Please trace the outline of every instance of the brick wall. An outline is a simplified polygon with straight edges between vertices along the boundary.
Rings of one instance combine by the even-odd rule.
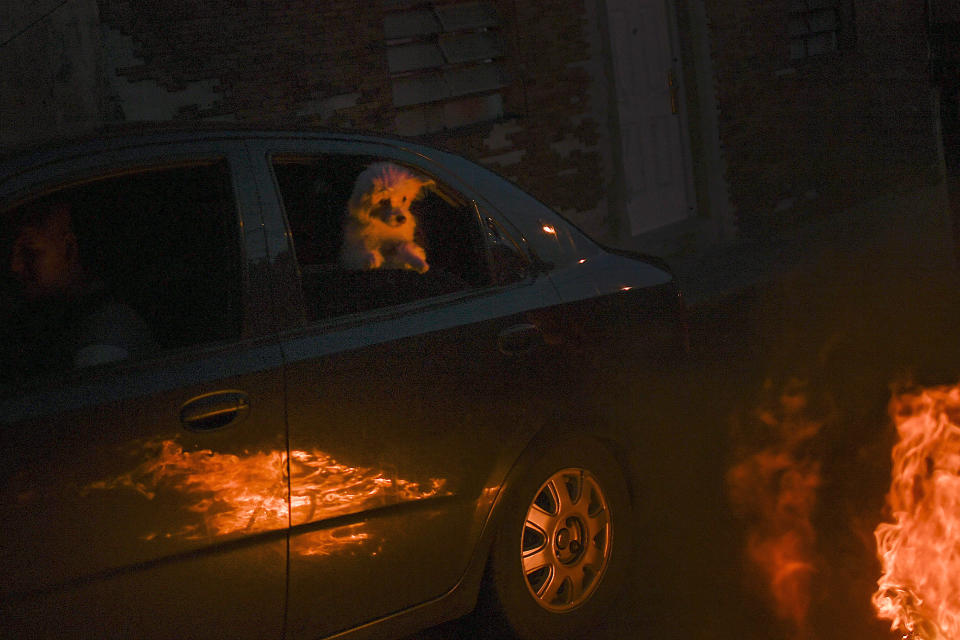
[[[301,122],[305,124],[395,133],[397,111],[393,103],[384,36],[384,14],[417,6],[408,0],[370,0],[359,3],[340,0],[287,0],[283,2],[247,2],[240,0],[169,0],[147,3],[124,0],[98,0],[108,46],[108,70],[121,119],[178,120],[202,118],[269,123]],[[604,190],[610,179],[609,154],[602,139],[606,105],[597,102],[597,82],[604,82],[594,26],[584,0],[519,3],[509,0],[491,0],[500,21],[508,83],[502,90],[503,115],[496,120],[428,134],[422,138],[489,165],[595,233],[605,234],[610,224]],[[434,4],[455,4],[449,0],[440,0]]]
[[[536,3],[499,2],[500,12],[506,19],[506,32],[513,35],[508,52],[514,80],[506,100],[507,120],[492,126],[478,127],[476,131],[456,131],[438,138],[446,145],[479,160],[525,187],[533,194],[595,233],[605,233],[610,224],[604,202],[606,186],[610,179],[601,127],[605,126],[603,108],[595,94],[594,83],[604,80],[592,71],[599,53],[589,40],[588,16],[582,3],[564,0]]]
[[[855,0],[855,40],[849,48],[805,59],[791,60],[788,21],[792,0],[757,3],[751,0],[705,0],[712,27],[712,44],[721,135],[728,168],[727,178],[741,233],[749,235],[790,223],[804,216],[832,210],[872,197],[892,186],[934,180],[940,171],[935,110],[926,61],[926,38],[923,0]]]
[[[2,80],[14,88],[3,92],[3,145],[48,133],[88,127],[103,119],[128,120],[212,119],[284,124],[297,123],[394,133],[398,128],[385,41],[384,16],[423,5],[419,0],[282,0],[89,0],[65,6],[4,48],[10,60],[32,60],[32,66],[9,64]],[[788,18],[796,0],[703,0],[710,26],[713,71],[730,195],[742,232],[752,235],[820,211],[832,211],[896,185],[930,179],[940,168],[932,92],[928,74],[923,0],[847,0],[856,19],[853,47],[805,60],[791,60]],[[500,110],[496,118],[447,131],[434,127],[423,139],[471,157],[506,175],[595,234],[613,240],[623,231],[624,212],[617,210],[614,130],[610,122],[610,74],[604,56],[603,3],[586,0],[546,0],[536,3],[487,0],[497,13],[507,81],[492,102],[478,96],[477,110]],[[698,180],[704,180],[697,134],[692,136]],[[82,56],[64,52],[71,32]],[[470,117],[470,103],[457,110],[457,118]],[[710,207],[699,184],[702,216]],[[687,69],[689,97],[698,96]],[[464,0],[435,0],[437,5],[463,4]],[[689,0],[676,0],[682,18]]]
[[[139,112],[143,105],[134,98],[123,100],[122,88],[132,86],[155,92],[156,99],[167,101],[170,119],[212,118],[248,122],[287,122],[293,118],[321,117],[329,125],[383,130],[390,116],[381,106],[389,103],[385,60],[375,43],[382,39],[382,29],[375,11],[357,8],[357,2],[292,0],[283,3],[224,0],[171,0],[155,3],[134,3],[123,0],[100,0],[101,19],[108,31],[118,35],[111,68],[121,99],[122,120],[150,119]],[[204,92],[190,91],[202,87]]]

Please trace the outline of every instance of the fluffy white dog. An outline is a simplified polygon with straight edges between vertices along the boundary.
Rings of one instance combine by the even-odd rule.
[[[340,257],[341,265],[349,269],[376,269],[380,268],[409,269],[422,273],[429,269],[424,248],[414,240],[416,221],[409,207],[421,194],[422,188],[434,184],[431,180],[418,176],[406,168],[387,162],[379,162],[371,165],[359,175],[347,206],[348,212],[344,225],[344,240]]]

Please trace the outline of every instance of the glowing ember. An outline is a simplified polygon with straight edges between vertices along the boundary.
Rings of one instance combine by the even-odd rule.
[[[804,633],[810,602],[810,582],[816,570],[815,533],[810,517],[816,504],[816,492],[820,482],[820,464],[804,454],[805,447],[819,431],[822,423],[808,418],[807,399],[802,385],[795,381],[773,401],[771,407],[759,409],[755,414],[759,448],[744,453],[739,463],[728,471],[727,482],[731,504],[739,515],[750,524],[745,551],[749,560],[760,572],[778,617],[792,624],[800,636]],[[769,381],[766,391],[772,391]]]
[[[883,572],[872,599],[879,618],[891,620],[891,627],[919,640],[944,640],[960,638],[960,425],[960,386],[934,388],[896,395],[891,401],[890,412],[896,424],[899,440],[892,452],[892,480],[887,502],[893,521],[881,524],[874,530]]]

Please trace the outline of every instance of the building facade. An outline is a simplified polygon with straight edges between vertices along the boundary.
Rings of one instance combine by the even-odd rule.
[[[211,120],[356,129],[410,136],[457,151],[507,176],[602,240],[621,244],[646,236],[689,236],[708,240],[761,234],[878,194],[879,190],[940,178],[943,164],[938,92],[929,72],[928,12],[923,0],[550,0],[530,4],[507,0],[365,0],[170,0],[152,3],[129,0],[56,0],[6,8],[0,39],[0,150],[51,136],[78,133],[108,122]]]
[[[887,188],[940,179],[943,165],[938,117],[938,94],[930,79],[926,6],[923,0],[787,0],[759,3],[742,0],[708,0],[721,134],[729,167],[727,176],[741,231],[751,233],[790,223],[796,218],[842,208],[882,193]]]

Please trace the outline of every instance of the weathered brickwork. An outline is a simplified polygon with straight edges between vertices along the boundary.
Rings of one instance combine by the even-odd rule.
[[[712,46],[721,135],[726,157],[731,198],[738,212],[740,231],[751,235],[819,211],[834,210],[871,197],[896,185],[935,178],[939,161],[933,93],[926,67],[926,36],[923,0],[856,0],[854,8],[856,38],[852,48],[810,58],[791,61],[787,25],[791,0],[756,2],[752,0],[705,0],[712,27]]]
[[[355,104],[327,115],[325,124],[380,129],[390,114],[384,112],[383,105],[389,105],[389,87],[385,84],[386,62],[375,43],[382,41],[382,26],[369,6],[358,10],[356,2],[330,1],[322,3],[294,0],[282,3],[181,0],[159,3],[134,3],[123,0],[100,0],[101,22],[132,38],[139,64],[118,68],[115,73],[130,82],[153,82],[174,94],[192,83],[215,80],[219,97],[212,105],[200,108],[185,106],[176,117],[186,119],[214,117],[249,122],[277,122],[304,115],[302,107],[330,97],[359,92]]]
[[[132,62],[115,70],[123,89],[152,85],[163,89],[174,103],[172,119],[218,119],[270,123],[295,123],[393,133],[397,111],[393,105],[383,26],[383,14],[415,5],[403,0],[372,0],[364,2],[297,0],[259,2],[236,0],[168,0],[150,3],[130,0],[99,0],[101,20],[108,28],[132,39]],[[582,1],[556,0],[534,3],[495,0],[510,78],[504,92],[504,116],[501,120],[424,136],[426,142],[439,144],[489,165],[586,226],[602,233],[605,222],[604,187],[609,180],[600,147],[600,126],[590,98],[591,83],[598,81],[585,68],[593,52],[585,34],[585,9]],[[181,105],[176,98],[212,85],[212,95]],[[135,106],[129,105],[121,117],[136,120]],[[450,0],[441,0],[433,4],[455,4]]]
[[[820,212],[832,212],[901,185],[936,178],[941,165],[923,0],[851,0],[854,34],[838,51],[800,60],[792,60],[789,21],[795,0],[675,0],[694,183],[701,220],[723,209],[728,189],[741,234],[758,234]],[[82,21],[64,8],[53,13],[6,46],[8,58],[25,57],[30,43],[41,52],[28,72],[10,64],[4,81],[23,90],[4,92],[2,146],[95,125],[101,120],[226,120],[267,126],[296,124],[394,133],[410,106],[395,107],[384,25],[385,15],[428,6],[420,0],[178,0],[85,0]],[[620,155],[606,3],[589,0],[544,0],[536,3],[485,0],[496,9],[506,86],[450,104],[450,120],[432,120],[422,129],[408,117],[408,130],[436,131],[421,137],[481,162],[512,179],[595,234],[613,242],[627,237]],[[709,48],[719,124],[714,124],[709,81],[702,62]],[[468,122],[499,111],[502,117],[438,132],[438,123]],[[726,189],[713,188],[721,174],[716,129],[726,168]],[[461,5],[467,0],[435,0],[432,5]],[[690,15],[705,13],[708,30],[701,17],[692,28]],[[21,113],[42,114],[32,125]],[[717,159],[705,162],[711,148]]]

